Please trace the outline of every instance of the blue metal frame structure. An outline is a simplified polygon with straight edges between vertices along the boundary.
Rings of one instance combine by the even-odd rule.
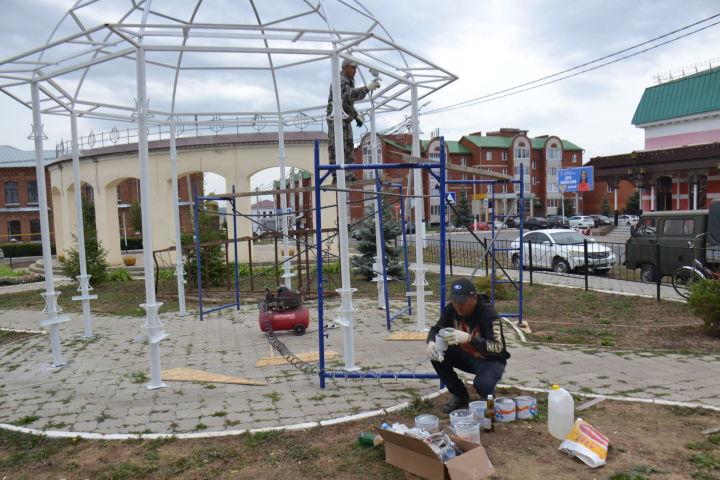
[[[518,325],[522,326],[523,322],[523,277],[524,255],[524,243],[522,240],[524,232],[524,186],[523,177],[524,173],[522,164],[520,164],[519,171],[519,176],[520,180],[447,180],[446,184],[460,185],[467,184],[471,184],[492,185],[492,201],[493,205],[491,218],[492,232],[491,242],[489,247],[492,253],[491,257],[492,261],[491,266],[491,300],[494,305],[495,302],[495,292],[497,284],[516,284],[518,288],[518,313],[507,313],[497,312],[503,317],[518,318]],[[519,237],[520,239],[518,248],[508,247],[496,247],[495,242],[496,235],[495,228],[495,221],[498,217],[496,214],[495,190],[494,186],[498,184],[519,184],[520,201],[518,207],[518,214],[499,216],[504,220],[510,217],[517,217],[519,220]],[[496,252],[519,252],[520,265],[518,281],[508,280],[498,280],[496,272]],[[441,257],[444,253],[441,248]],[[441,226],[442,231],[445,226]],[[440,204],[444,205],[445,201]]]
[[[325,367],[325,358],[324,295],[322,240],[321,200],[320,196],[322,182],[334,172],[349,170],[399,170],[424,169],[440,183],[440,191],[443,196],[446,188],[446,176],[444,142],[445,138],[441,137],[440,162],[411,164],[401,163],[377,164],[356,164],[338,165],[334,164],[320,165],[319,141],[315,141],[314,156],[315,173],[314,184],[316,220],[316,248],[318,309],[319,353],[319,373],[320,387],[325,388],[325,378],[417,378],[438,378],[437,374],[375,372],[371,371],[355,372],[326,372]],[[440,237],[440,304],[445,305],[445,239],[446,235],[445,228],[446,212],[445,201],[440,201],[440,218],[441,222]],[[437,175],[434,170],[438,171]]]
[[[197,185],[194,185],[194,199],[193,206],[194,210],[196,267],[198,286],[198,299],[200,320],[204,322],[204,316],[212,312],[232,307],[240,308],[240,300],[238,258],[237,229],[237,215],[233,215],[233,233],[235,285],[235,302],[216,307],[209,309],[204,309],[201,267],[200,242],[200,228],[199,223],[200,201],[227,201],[231,203],[233,212],[236,212],[236,207],[235,186],[232,187],[233,196],[229,197],[210,197],[198,196]]]

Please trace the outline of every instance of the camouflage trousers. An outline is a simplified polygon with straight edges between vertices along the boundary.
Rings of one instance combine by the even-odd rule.
[[[344,164],[353,164],[355,159],[354,154],[353,134],[352,127],[350,122],[343,121],[344,160]],[[332,121],[328,121],[328,142],[329,164],[336,164],[335,146],[334,123]]]

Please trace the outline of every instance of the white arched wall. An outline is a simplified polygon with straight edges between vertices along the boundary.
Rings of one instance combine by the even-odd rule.
[[[80,180],[93,186],[95,194],[96,223],[98,238],[108,252],[108,259],[111,265],[122,264],[116,190],[116,185],[126,178],[139,177],[139,169],[137,151],[115,153],[112,147],[81,157],[80,164]],[[177,168],[178,176],[200,171],[217,173],[225,178],[228,191],[234,184],[238,192],[250,191],[250,176],[266,168],[279,166],[277,141],[258,144],[200,144],[188,149],[179,144],[177,151]],[[172,204],[173,194],[171,187],[169,149],[156,149],[150,144],[149,164],[153,234],[153,250],[174,247],[175,232]],[[68,212],[74,210],[74,198],[68,194],[67,186],[73,184],[70,158],[56,161],[49,169],[52,187],[65,194],[65,201],[56,202],[53,194],[53,206],[60,211],[54,217],[57,244],[64,250],[73,245],[69,230],[63,228],[63,221],[67,226]],[[286,175],[292,166],[310,172],[314,172],[314,142],[308,140],[301,142],[287,142],[286,147]],[[336,209],[323,209],[323,228],[335,227]],[[238,221],[238,237],[251,235],[252,229],[249,220]],[[252,196],[238,197],[237,208],[249,214]],[[335,193],[325,191],[321,196],[322,205],[336,204]],[[327,142],[322,140],[320,149],[321,163],[327,164]],[[247,260],[247,251],[240,249],[240,261]],[[211,140],[217,137],[207,137]]]
[[[54,236],[56,247],[56,254],[64,254],[64,252],[68,247],[64,244],[66,233],[68,230],[66,217],[64,208],[54,207],[52,211],[53,215],[54,229]],[[63,205],[63,196],[60,188],[54,187],[51,190],[51,200],[53,206]]]

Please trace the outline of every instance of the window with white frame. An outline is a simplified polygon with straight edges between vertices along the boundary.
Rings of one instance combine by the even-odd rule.
[[[519,144],[521,145],[516,148],[515,149],[515,158],[518,159],[527,159],[530,157],[530,153],[529,148],[524,147],[524,144]]]
[[[607,192],[610,193],[614,192],[614,190],[610,184],[607,184],[606,189]]]
[[[502,168],[502,173],[506,175],[507,175],[508,171],[508,169],[506,168]]]
[[[5,196],[5,204],[19,204],[18,188],[16,182],[5,182],[4,186]]]
[[[372,149],[371,140],[368,136],[364,141],[362,151],[363,160],[363,164],[372,164]],[[377,147],[376,149],[378,162],[382,162],[382,150],[381,143],[378,138],[378,140],[376,143]]]
[[[508,152],[504,151],[502,152],[501,153],[501,160],[503,161],[507,161],[507,153]]]
[[[547,191],[550,192],[556,192],[557,190],[556,184],[554,183],[548,183],[547,186]]]
[[[466,166],[467,164],[467,158],[465,157],[461,157],[460,161],[460,165],[462,166]]]
[[[552,147],[547,150],[548,159],[551,160],[561,160],[562,154],[562,150],[558,148],[554,147]]]
[[[488,151],[487,153],[486,151],[486,159],[487,161],[491,161],[492,159],[492,152]]]
[[[502,186],[502,193],[507,193],[507,186],[508,185],[504,184]]]
[[[537,177],[532,177],[532,183],[533,185],[537,185],[539,182]]]
[[[573,153],[572,156],[572,163],[576,163],[577,161],[577,154]]]
[[[537,166],[536,161],[532,161],[531,165],[533,166],[530,168],[535,169],[537,168]]]

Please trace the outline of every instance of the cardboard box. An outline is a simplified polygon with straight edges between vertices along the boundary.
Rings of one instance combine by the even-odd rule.
[[[386,462],[428,480],[477,480],[484,479],[492,475],[495,471],[482,445],[464,440],[456,437],[451,437],[464,453],[444,463],[441,462],[429,445],[418,439],[382,429],[379,433],[383,438],[385,446]]]

